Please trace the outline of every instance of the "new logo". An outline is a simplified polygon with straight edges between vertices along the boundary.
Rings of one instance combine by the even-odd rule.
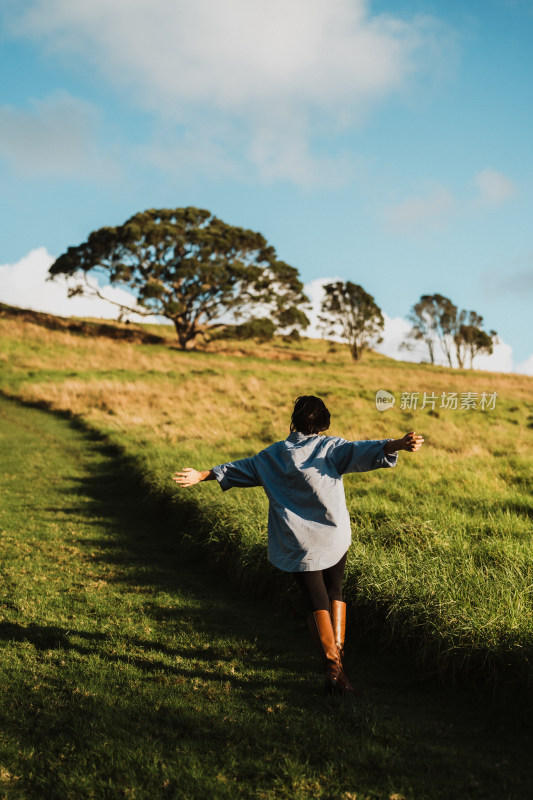
[[[377,410],[381,411],[385,411],[391,409],[395,403],[395,399],[394,395],[385,390],[377,390],[375,398],[376,406]]]

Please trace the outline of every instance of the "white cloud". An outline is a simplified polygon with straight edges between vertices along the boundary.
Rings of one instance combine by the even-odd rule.
[[[311,323],[309,327],[305,330],[305,335],[314,338],[322,338],[323,332],[319,326],[318,317],[320,313],[321,302],[324,294],[323,289],[323,285],[344,279],[337,276],[332,277],[318,278],[304,285],[304,292],[309,298],[311,308],[305,312]],[[330,338],[339,338],[337,337],[327,337]]]
[[[63,316],[72,316],[117,319],[119,309],[110,303],[98,298],[80,297],[67,298],[67,282],[60,277],[53,281],[48,281],[48,270],[55,259],[42,246],[31,251],[16,263],[0,265],[0,302],[20,307]],[[116,302],[132,305],[132,295],[123,289],[107,286],[101,291],[107,297]],[[137,315],[130,315],[131,321],[159,321],[154,317],[141,317]]]
[[[427,353],[420,343],[415,343],[413,349],[406,349],[401,346],[410,330],[411,326],[407,320],[401,317],[392,318],[382,311],[385,323],[383,334],[383,341],[374,347],[375,350],[394,359],[418,363],[423,362],[428,360]]]
[[[520,374],[531,375],[533,376],[533,353],[524,361],[517,365],[514,371]]]
[[[0,107],[0,157],[4,157],[10,165],[31,175],[82,176],[100,178],[109,173],[112,164],[99,154],[96,140],[99,117],[97,109],[91,104],[64,92],[57,92],[44,99],[31,101],[28,110],[6,106]]]
[[[517,188],[514,182],[502,173],[490,168],[485,168],[477,173],[474,177],[473,183],[476,188],[478,193],[477,202],[483,206],[494,207],[500,206],[517,194]]]
[[[235,0],[194,0],[91,0],[90,4],[65,0],[29,0],[23,4],[12,4],[9,19],[10,32],[42,40],[48,51],[95,67],[113,87],[128,91],[136,103],[156,113],[174,131],[177,122],[183,134],[204,136],[213,130],[212,142],[222,143],[224,151],[244,153],[267,179],[282,177],[298,181],[313,173],[309,143],[313,137],[326,138],[361,122],[378,102],[410,90],[417,82],[442,71],[442,65],[455,61],[455,45],[449,30],[438,20],[425,15],[403,20],[390,14],[371,14],[367,0]],[[326,175],[326,165],[321,165],[319,174]]]
[[[414,68],[413,61],[438,23],[426,17],[405,22],[390,15],[369,16],[365,0],[298,0],[228,0],[222,4],[213,0],[177,0],[170,5],[166,0],[94,0],[90,3],[74,3],[70,0],[34,0],[11,22],[16,31],[46,39],[49,49],[79,55],[92,62],[117,84],[140,88],[147,104],[175,101],[207,102],[224,109],[248,109],[253,105],[292,103],[318,105],[357,105],[366,100],[378,98],[404,87]]]
[[[454,210],[455,202],[454,198],[450,191],[443,186],[437,185],[429,188],[425,194],[408,197],[397,204],[389,207],[385,213],[386,223],[390,229],[400,232],[414,232],[418,230],[439,230],[445,226]]]
[[[480,354],[474,358],[474,369],[478,370],[502,372],[511,372],[516,371],[513,364],[513,350],[511,345],[500,340],[494,345],[492,355]]]

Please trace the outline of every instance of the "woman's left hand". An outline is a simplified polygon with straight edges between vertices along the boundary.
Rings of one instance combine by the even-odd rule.
[[[420,448],[424,442],[423,436],[417,434],[413,431],[406,434],[401,440],[402,444],[402,449],[411,452],[415,452],[420,449]]]

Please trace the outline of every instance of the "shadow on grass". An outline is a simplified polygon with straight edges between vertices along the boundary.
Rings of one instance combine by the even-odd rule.
[[[51,625],[30,624],[25,626],[12,622],[0,622],[0,642],[28,642],[39,651],[52,655],[54,650],[63,653],[73,652],[83,656],[95,656],[110,664],[124,664],[154,676],[163,673],[170,676],[182,676],[188,680],[199,679],[227,683],[233,688],[245,688],[252,693],[271,686],[271,679],[265,674],[280,668],[279,661],[268,657],[263,650],[256,651],[255,646],[241,642],[233,647],[225,642],[224,646],[196,647],[187,645],[170,647],[158,641],[120,634],[116,635],[78,630]],[[254,677],[242,677],[223,669],[224,665],[244,657],[248,658]],[[294,680],[280,680],[276,687],[280,690],[293,686]],[[208,624],[220,633],[218,621],[211,616]],[[128,652],[123,655],[116,653],[117,640]],[[212,669],[213,664],[220,668],[218,672]],[[138,651],[145,653],[146,657],[139,657]]]

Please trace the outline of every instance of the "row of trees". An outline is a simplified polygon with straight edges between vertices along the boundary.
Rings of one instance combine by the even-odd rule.
[[[413,307],[408,317],[412,327],[403,347],[411,350],[415,343],[421,342],[426,346],[431,364],[436,362],[437,349],[439,347],[449,366],[453,366],[454,354],[459,368],[464,368],[468,357],[472,367],[475,355],[483,353],[491,354],[497,339],[497,332],[492,330],[488,333],[483,330],[483,317],[473,311],[460,310],[450,299],[438,294],[423,295]]]
[[[211,332],[233,320],[248,319],[241,327],[242,334],[258,331],[296,336],[309,325],[309,303],[297,270],[279,259],[274,249],[261,234],[225,223],[204,209],[188,208],[149,210],[134,215],[121,226],[102,228],[90,234],[86,242],[69,249],[50,266],[50,277],[67,276],[69,296],[96,296],[114,303],[119,309],[120,319],[132,313],[146,316],[157,315],[168,319],[174,324],[180,347],[185,348],[207,324]],[[482,331],[482,318],[474,311],[461,311],[447,298],[437,294],[423,296],[410,313],[412,328],[404,347],[411,348],[418,342],[425,343],[432,364],[439,345],[451,367],[453,351],[461,368],[469,355],[471,365],[476,353],[491,352],[496,333]],[[326,336],[339,335],[347,341],[354,360],[359,360],[366,349],[382,340],[384,316],[372,297],[360,286],[351,282],[336,281],[325,285],[319,323]],[[99,287],[101,283],[126,288],[131,295],[131,301],[109,300]]]
[[[422,296],[411,310],[408,318],[412,327],[401,347],[411,351],[419,342],[426,346],[430,362],[436,363],[439,349],[450,367],[454,367],[454,355],[459,368],[465,367],[468,359],[471,368],[476,354],[492,354],[494,345],[497,341],[497,332],[491,329],[490,334],[483,330],[483,318],[474,311],[460,310],[450,299],[438,294]],[[325,296],[322,302],[322,314],[319,319],[326,334],[333,335],[340,332],[349,344],[353,359],[358,360],[365,349],[383,340],[381,334],[384,328],[383,314],[372,297],[359,286],[348,281],[329,284],[324,287]]]

